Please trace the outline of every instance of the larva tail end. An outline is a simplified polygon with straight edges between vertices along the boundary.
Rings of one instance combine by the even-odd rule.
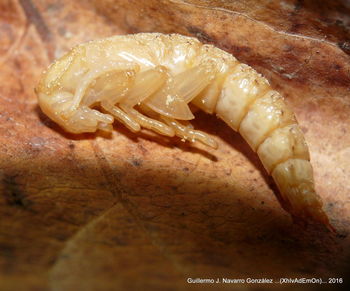
[[[292,214],[292,216],[293,222],[303,227],[304,228],[306,228],[313,225],[316,226],[322,226],[320,227],[325,228],[330,232],[337,235],[337,231],[335,228],[330,222],[328,217],[325,212],[322,209],[316,213],[308,214],[306,214],[303,216],[299,214],[295,215]]]
[[[320,198],[318,198],[317,201],[318,203],[314,205],[313,206],[311,212],[309,209],[307,217],[313,221],[309,224],[313,223],[319,225],[321,225],[328,229],[331,232],[335,234],[337,233],[336,229],[332,226],[326,213],[324,212],[322,202]]]
[[[335,234],[337,234],[337,230],[332,226],[327,215],[322,211],[322,216],[319,217],[322,218],[318,221],[321,223],[332,233]]]
[[[329,222],[326,226],[329,231],[334,234],[337,234],[337,231]]]

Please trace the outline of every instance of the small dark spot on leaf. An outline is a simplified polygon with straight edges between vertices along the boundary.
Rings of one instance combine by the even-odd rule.
[[[133,165],[133,166],[138,167],[142,166],[142,160],[138,159],[132,159],[131,161]]]
[[[304,134],[308,132],[308,128],[306,127],[301,127],[301,129]]]
[[[289,44],[287,44],[283,46],[282,49],[282,50],[286,52],[290,52],[294,50],[294,46]]]
[[[205,32],[198,28],[199,27],[192,26],[188,26],[187,28],[186,26],[187,31],[192,34],[200,40],[200,41],[205,42],[212,42],[215,40]]]
[[[345,53],[350,54],[350,42],[348,41],[344,41],[342,42],[338,42],[338,47],[344,51]]]
[[[336,236],[338,238],[344,239],[345,238],[349,235],[345,233],[337,233]]]
[[[64,253],[62,254],[61,254],[59,258],[62,259],[69,259],[71,256],[68,254]]]
[[[25,208],[27,208],[31,203],[31,201],[27,199],[27,198],[21,187],[17,182],[17,176],[15,175],[4,175],[2,182],[4,189],[4,196],[8,204],[8,205],[16,207]]]
[[[251,50],[251,48],[247,46],[236,46],[232,45],[227,48],[228,50],[229,51],[236,55],[243,53],[249,53]]]
[[[304,26],[305,28],[305,24],[301,23],[293,23],[289,30],[290,33],[296,33],[300,31]]]
[[[58,29],[58,33],[62,36],[64,36],[66,34],[66,30],[65,27],[59,27]]]
[[[336,70],[340,70],[341,68],[342,67],[338,64],[334,64],[334,69]]]
[[[294,6],[294,11],[297,12],[301,10],[303,6],[303,2],[302,0],[298,0],[298,2],[297,0]]]
[[[1,242],[0,245],[0,253],[3,258],[12,259],[13,259],[15,250],[14,246],[5,242]]]

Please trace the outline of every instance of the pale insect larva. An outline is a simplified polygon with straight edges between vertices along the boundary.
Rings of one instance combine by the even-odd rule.
[[[239,132],[260,158],[267,171],[274,179],[280,191],[283,206],[291,215],[304,221],[313,221],[320,222],[332,229],[327,216],[322,209],[322,202],[314,189],[313,173],[307,145],[293,113],[286,105],[281,95],[270,87],[269,82],[249,66],[242,64],[231,55],[213,46],[200,43],[197,39],[176,34],[167,35],[158,33],[141,33],[133,35],[118,36],[86,43],[78,46],[51,65],[45,73],[36,89],[40,106],[44,113],[66,130],[73,133],[92,132],[98,130],[111,131],[114,118],[136,133],[143,127],[168,136],[176,135],[186,140],[199,141],[211,147],[217,147],[216,141],[204,132],[193,129],[188,121],[194,118],[189,106],[190,103],[210,114],[215,114],[235,130]]]

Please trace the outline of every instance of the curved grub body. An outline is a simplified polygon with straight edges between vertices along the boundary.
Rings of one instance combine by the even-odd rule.
[[[295,217],[303,220],[320,222],[330,227],[327,216],[322,209],[322,202],[315,192],[312,168],[306,143],[292,111],[287,107],[279,93],[271,89],[268,81],[250,67],[237,61],[233,56],[211,45],[204,45],[196,39],[175,34],[167,35],[156,33],[142,33],[128,36],[117,36],[80,45],[52,64],[44,74],[36,90],[42,111],[68,131],[73,133],[92,132],[99,130],[110,131],[115,118],[135,133],[144,127],[168,136],[176,136],[193,141],[197,140],[216,148],[216,142],[205,133],[194,129],[187,121],[194,118],[189,106],[190,103],[210,114],[215,114],[226,122],[230,127],[239,132],[258,155],[267,171],[272,175],[281,193],[283,207]]]

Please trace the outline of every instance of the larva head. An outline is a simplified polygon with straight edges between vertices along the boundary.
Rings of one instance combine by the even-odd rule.
[[[96,131],[98,122],[89,116],[91,112],[78,107],[73,107],[74,91],[74,87],[78,85],[79,78],[82,74],[82,70],[84,67],[82,65],[84,60],[81,57],[83,51],[83,47],[77,47],[56,61],[44,72],[40,82],[35,89],[35,91],[38,97],[40,107],[44,113],[61,126],[67,131],[75,133],[90,132]],[[82,69],[78,70],[76,69],[80,67]]]
[[[105,114],[93,109],[94,106],[98,106],[100,102],[106,99],[113,103],[124,96],[135,76],[135,72],[139,69],[137,65],[118,62],[114,61],[106,63],[88,61],[85,53],[87,48],[83,46],[78,46],[60,59],[53,63],[43,75],[41,81],[35,90],[38,96],[40,106],[43,112],[67,131],[73,133],[94,132],[99,129],[111,132],[114,119],[111,115]]]
[[[98,129],[106,131],[111,131],[112,129],[113,117],[107,114],[102,113],[97,110],[92,109],[87,106],[80,106],[76,108],[73,105],[73,95],[65,91],[61,91],[51,96],[41,93],[38,94],[40,107],[45,114],[62,127],[69,132],[75,133],[94,132]]]

